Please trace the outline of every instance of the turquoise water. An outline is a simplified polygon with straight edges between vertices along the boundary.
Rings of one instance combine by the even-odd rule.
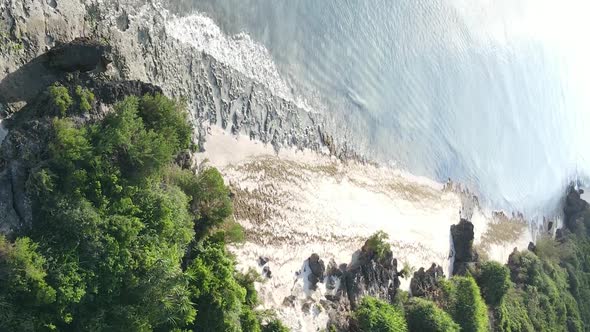
[[[294,92],[315,101],[319,108],[350,133],[351,140],[357,141],[365,152],[382,161],[389,162],[417,174],[441,180],[449,178],[462,182],[479,194],[480,200],[490,207],[517,210],[533,215],[552,212],[568,181],[590,174],[588,152],[590,112],[588,100],[590,85],[586,31],[590,31],[585,16],[590,6],[581,1],[436,1],[426,0],[418,1],[218,0],[201,0],[193,3],[194,9],[210,17],[229,35],[244,32],[267,48],[280,73]]]

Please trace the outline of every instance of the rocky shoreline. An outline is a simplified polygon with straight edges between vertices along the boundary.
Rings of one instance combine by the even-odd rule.
[[[203,145],[209,126],[217,125],[234,134],[241,134],[271,145],[277,150],[283,147],[293,147],[327,152],[340,158],[361,158],[345,141],[345,134],[334,128],[330,128],[320,114],[312,113],[297,106],[292,102],[276,96],[267,88],[202,52],[169,36],[166,30],[166,23],[173,15],[163,5],[150,1],[129,1],[124,4],[116,2],[66,0],[57,2],[51,2],[2,0],[0,4],[0,41],[0,112],[5,117],[19,108],[55,79],[53,73],[45,71],[38,57],[61,42],[68,42],[79,37],[90,37],[95,40],[106,40],[112,50],[111,63],[104,75],[121,80],[139,80],[161,86],[166,95],[185,100],[191,113],[192,121],[196,126],[195,141]],[[42,72],[46,75],[31,76],[31,72]]]
[[[113,104],[127,96],[162,92],[167,95],[185,100],[196,128],[194,139],[201,149],[206,148],[205,139],[212,126],[218,126],[231,135],[240,135],[271,145],[276,153],[281,149],[310,150],[332,156],[339,160],[363,159],[346,145],[345,134],[327,126],[324,118],[275,95],[262,84],[255,82],[205,53],[195,53],[194,49],[166,35],[166,9],[150,2],[139,1],[125,6],[115,6],[110,2],[86,1],[82,3],[73,0],[40,2],[30,0],[18,1],[0,1],[0,15],[5,23],[0,28],[0,116],[6,119],[2,122],[10,131],[0,148],[0,232],[9,238],[15,230],[29,227],[32,217],[30,198],[26,194],[26,180],[31,171],[40,165],[31,164],[28,156],[46,154],[47,128],[56,110],[44,108],[47,97],[42,91],[55,82],[73,93],[78,87],[91,90],[97,98],[88,114],[78,117],[76,121],[83,123],[102,117]],[[312,251],[294,280],[302,282],[306,297],[302,304],[297,297],[285,296],[282,307],[292,307],[314,318],[323,309],[328,325],[343,331],[355,329],[351,315],[363,297],[371,296],[393,303],[400,288],[402,274],[408,279],[412,271],[400,267],[391,248],[381,252],[368,240],[346,263],[324,258]],[[470,210],[455,220],[459,223],[450,227],[452,270],[454,275],[464,275],[477,270],[481,259],[473,243],[476,237],[475,225],[470,220],[478,201],[467,193],[456,199]],[[438,281],[446,276],[443,267],[434,262],[427,270],[425,265],[414,272],[409,286],[412,295],[423,296],[437,291]],[[566,199],[565,220],[567,228],[575,229],[580,215],[588,211],[588,203],[581,200],[579,191],[571,191]],[[260,257],[258,264],[264,277],[272,279],[275,271],[268,258]],[[324,165],[315,169],[308,169],[309,173],[322,172],[332,176],[345,176]],[[246,205],[255,201],[246,188],[236,196]],[[445,194],[445,188],[439,191],[424,189],[425,193],[439,199]],[[250,215],[238,209],[239,222],[252,222]],[[253,227],[270,227],[269,217]],[[270,188],[271,195],[277,196],[277,188]],[[390,199],[391,192],[379,192]],[[235,193],[243,188],[232,187]],[[399,201],[411,201],[411,196]],[[303,232],[295,235],[308,236]]]

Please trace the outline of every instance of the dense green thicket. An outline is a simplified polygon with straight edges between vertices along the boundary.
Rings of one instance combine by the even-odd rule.
[[[462,331],[469,332],[484,332],[489,330],[489,324],[487,310],[485,303],[481,295],[480,290],[473,277],[469,276],[464,277],[460,276],[455,276],[448,280],[443,280],[443,293],[446,299],[446,309],[460,326]]]
[[[383,301],[370,297],[364,297],[354,314],[354,318],[361,332],[403,332],[408,330],[404,315],[399,309]]]
[[[451,316],[440,308],[433,302],[425,299],[417,298],[413,298],[406,304],[405,308],[409,331],[438,332],[457,332],[461,330],[458,324],[454,322]]]
[[[103,121],[79,125],[65,114],[78,114],[87,110],[94,101],[91,91],[76,89],[76,110],[67,89],[54,85],[50,90],[50,96],[61,117],[53,120],[47,155],[40,157],[25,186],[33,199],[33,224],[12,242],[0,236],[0,331],[168,331],[185,329],[199,331],[260,331],[263,327],[254,308],[258,301],[252,283],[255,277],[236,274],[233,259],[226,253],[224,232],[218,228],[233,212],[228,192],[218,171],[210,167],[197,174],[174,165],[173,161],[178,154],[189,148],[191,131],[186,115],[174,102],[160,95],[125,98]]]
[[[510,272],[507,267],[497,262],[490,261],[481,263],[480,272],[477,278],[477,282],[481,289],[481,292],[487,304],[491,306],[496,306],[500,304],[503,298],[508,291],[511,285],[510,278]]]

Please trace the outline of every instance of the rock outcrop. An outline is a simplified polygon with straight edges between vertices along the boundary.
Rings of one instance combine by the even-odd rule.
[[[48,65],[52,68],[66,72],[81,72],[98,71],[102,72],[106,71],[108,64],[112,62],[111,57],[111,52],[110,48],[106,43],[102,43],[96,40],[85,37],[79,37],[68,43],[59,43],[47,53]]]
[[[590,207],[588,203],[581,198],[581,194],[585,192],[582,190],[577,190],[573,187],[571,187],[567,196],[565,200],[564,207],[565,227],[572,232],[576,232],[581,221],[583,214],[587,213],[589,207]]]
[[[308,259],[308,264],[311,271],[308,277],[309,281],[311,284],[311,289],[316,290],[318,282],[323,282],[325,276],[325,272],[326,268],[323,260],[321,260],[318,254],[314,253]]]
[[[437,265],[433,263],[430,268],[426,270],[422,267],[417,271],[414,274],[410,284],[410,289],[412,296],[423,297],[434,297],[439,289],[439,281],[445,278],[444,272],[442,267]]]
[[[335,261],[330,262],[327,269],[323,269],[323,264],[312,255],[309,259],[316,261],[317,272],[325,270],[326,289],[329,294],[321,302],[323,307],[327,310],[330,320],[329,325],[333,326],[340,331],[348,331],[350,314],[359,305],[362,298],[369,296],[379,298],[385,301],[392,303],[400,286],[399,273],[397,269],[397,261],[389,249],[380,257],[365,244],[362,249],[355,254],[355,258],[350,265],[344,264],[337,266]]]
[[[474,225],[469,221],[465,219],[461,219],[459,223],[451,226],[451,236],[453,241],[454,255],[453,275],[464,275],[475,266],[479,259],[477,252],[473,249],[474,233]]]

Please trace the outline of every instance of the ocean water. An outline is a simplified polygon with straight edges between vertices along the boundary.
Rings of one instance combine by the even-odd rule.
[[[487,208],[517,210],[533,217],[553,213],[569,181],[584,179],[590,172],[589,144],[590,140],[590,49],[587,34],[590,30],[590,21],[586,18],[590,5],[587,1],[500,0],[399,0],[347,1],[287,0],[184,0],[172,2],[169,7],[186,18],[175,26],[176,34],[193,36],[202,49],[214,53],[255,78],[264,80],[280,94],[308,107],[311,111],[324,112],[365,153],[380,161],[441,181],[451,178],[476,192]]]

